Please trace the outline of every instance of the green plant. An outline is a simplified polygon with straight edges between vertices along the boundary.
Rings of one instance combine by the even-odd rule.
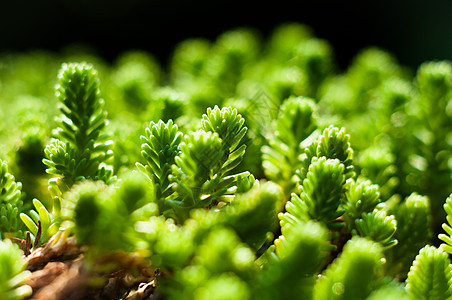
[[[22,299],[27,296],[31,295],[32,291],[31,287],[24,284],[31,275],[31,271],[25,271],[26,263],[22,256],[23,252],[9,240],[2,240],[0,243],[0,278],[1,276],[0,285],[0,294],[3,299],[7,300]]]
[[[0,227],[1,239],[3,239],[18,235],[21,236],[20,231],[22,227],[18,221],[18,217],[22,209],[21,191],[22,185],[20,182],[15,182],[14,176],[8,172],[7,164],[0,159],[0,214],[1,212],[0,221]]]
[[[150,54],[134,51],[121,56],[111,68],[93,55],[78,54],[62,57],[67,61],[76,57],[95,62],[99,75],[90,63],[64,63],[59,73],[56,98],[52,96],[53,77],[62,58],[38,53],[0,57],[0,165],[0,253],[4,250],[1,299],[20,299],[28,296],[63,299],[68,297],[110,299],[432,299],[450,299],[450,262],[447,255],[452,253],[452,200],[447,197],[443,213],[441,206],[450,191],[450,106],[451,68],[449,62],[432,62],[422,65],[414,78],[388,53],[374,48],[361,51],[344,72],[336,69],[331,47],[301,24],[287,24],[275,30],[267,42],[249,28],[226,32],[215,41],[193,39],[176,46],[168,76]],[[21,245],[22,253],[9,239]],[[49,175],[43,174],[43,161]]]
[[[42,161],[48,166],[47,173],[60,177],[63,182],[57,181],[60,193],[64,192],[74,183],[83,178],[90,178],[94,179],[99,178],[109,182],[111,173],[102,164],[113,154],[111,150],[112,141],[108,140],[109,136],[101,133],[107,123],[106,118],[107,114],[103,109],[104,101],[100,98],[98,74],[90,64],[64,64],[59,75],[59,84],[56,89],[57,97],[63,106],[60,110],[63,114],[59,126],[54,133],[56,138],[45,150],[46,158]]]
[[[429,198],[414,193],[402,201],[389,201],[393,203],[386,203],[388,212],[394,215],[397,221],[397,229],[393,237],[398,240],[398,244],[389,250],[387,254],[389,273],[402,278],[406,278],[408,272],[412,262],[420,249],[430,241],[433,235],[431,229],[431,216]]]
[[[266,177],[282,185],[287,196],[295,190],[297,179],[295,173],[302,166],[299,157],[303,152],[302,143],[311,135],[316,128],[316,106],[312,99],[297,97],[293,97],[286,100],[280,109],[279,115],[273,127],[274,135],[269,138],[269,145],[262,146],[263,158],[263,165]]]
[[[420,145],[412,156],[411,165],[414,169],[415,174],[419,174],[419,177],[410,177],[413,181],[413,185],[419,185],[419,192],[428,196],[431,202],[433,217],[433,225],[436,231],[441,225],[441,221],[444,216],[444,212],[441,208],[444,200],[448,195],[446,191],[450,189],[450,181],[446,179],[449,175],[451,171],[448,165],[448,153],[450,153],[450,147],[446,141],[449,133],[449,111],[447,108],[450,97],[452,85],[452,65],[448,62],[429,62],[422,65],[417,72],[416,81],[419,95],[413,102],[418,113],[414,118],[416,120],[422,119],[427,120],[415,127],[414,138]]]
[[[392,238],[397,228],[395,219],[393,215],[387,216],[385,211],[374,210],[373,212],[365,214],[363,212],[362,218],[355,221],[356,230],[360,236],[368,237],[372,240],[379,243],[386,249],[393,247],[397,244],[397,240]]]
[[[426,246],[421,249],[418,255],[414,261],[407,278],[407,287],[408,293],[411,299],[449,299],[452,295],[451,285],[452,283],[451,278],[452,278],[450,262],[446,252],[433,246]]]
[[[352,230],[355,225],[355,221],[360,218],[363,214],[372,212],[377,205],[381,202],[379,188],[378,186],[371,183],[371,182],[367,180],[360,182],[351,181],[347,189],[345,196],[345,201],[343,202],[343,206],[345,210],[344,218],[351,227]]]
[[[373,288],[374,280],[377,276],[378,270],[381,266],[383,256],[381,247],[375,243],[359,237],[355,237],[346,244],[340,257],[329,266],[324,272],[315,287],[314,295],[314,299],[329,299],[333,298],[346,299],[362,299],[367,297]]]
[[[246,172],[232,175],[228,174],[236,168],[242,159],[246,148],[245,144],[239,145],[246,132],[247,128],[243,126],[245,120],[238,114],[236,110],[229,107],[220,109],[216,107],[212,109],[208,109],[201,122],[202,129],[191,133],[182,138],[182,134],[178,131],[178,127],[171,120],[166,124],[161,121],[157,124],[151,123],[151,127],[146,129],[146,136],[142,136],[142,155],[147,160],[148,166],[138,164],[139,168],[148,175],[155,187],[156,195],[160,211],[167,215],[172,217],[181,222],[188,218],[190,210],[194,208],[205,207],[216,204],[220,201],[225,201],[237,190],[236,183],[239,177],[250,173]]]
[[[312,299],[314,286],[316,282],[316,276],[323,266],[326,258],[331,248],[328,244],[328,233],[326,228],[319,223],[310,221],[297,223],[295,226],[285,226],[281,229],[283,234],[279,239],[275,241],[275,253],[271,253],[267,263],[263,265],[261,274],[257,279],[259,284],[256,291],[258,295],[264,299],[276,299],[301,298]]]
[[[336,219],[341,216],[344,212],[340,207],[343,186],[345,182],[344,167],[337,159],[328,159],[322,157],[313,159],[302,185],[300,185],[300,197],[294,193],[291,200],[286,206],[287,213],[281,216],[282,223],[282,227],[294,220],[307,220],[311,219],[321,222],[328,223],[331,228],[344,225],[341,223],[335,223]]]
[[[224,223],[233,228],[239,237],[251,247],[257,250],[261,247],[268,238],[267,234],[276,231],[278,227],[278,220],[277,215],[281,210],[284,200],[281,188],[277,185],[271,182],[267,182],[255,186],[246,193],[238,195],[228,206],[224,208]]]
[[[171,207],[166,203],[165,199],[173,193],[172,189],[170,187],[170,182],[168,177],[171,172],[171,167],[175,162],[175,158],[179,153],[179,149],[182,138],[182,133],[178,131],[178,126],[170,120],[166,124],[160,120],[157,124],[151,122],[150,126],[146,128],[145,132],[146,136],[141,136],[142,144],[142,155],[148,164],[145,166],[139,163],[136,164],[140,170],[149,177],[154,186],[156,197],[160,212],[165,214]]]
[[[103,101],[100,97],[97,73],[92,66],[85,64],[63,64],[59,77],[59,84],[56,89],[57,97],[62,104],[61,111],[63,115],[60,121],[60,126],[56,129],[54,134],[56,138],[45,148],[45,154],[47,158],[42,161],[49,167],[45,172],[57,176],[49,180],[49,188],[54,202],[52,215],[50,214],[41,202],[35,199],[33,202],[37,212],[32,212],[32,219],[24,214],[20,216],[35,237],[38,230],[38,221],[42,219],[41,224],[44,234],[40,235],[43,243],[56,232],[59,222],[62,195],[76,182],[85,178],[100,179],[108,182],[112,180],[112,170],[107,166],[102,164],[113,154],[110,148],[112,144],[107,135],[100,134],[106,125],[106,113],[103,109]]]

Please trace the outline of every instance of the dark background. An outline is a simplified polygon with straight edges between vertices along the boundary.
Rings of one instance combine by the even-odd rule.
[[[136,0],[121,1],[117,0],[55,0],[41,1],[18,0],[10,1],[0,0],[0,52],[12,52],[45,49],[57,51],[76,42],[91,46],[104,58],[111,62],[122,51],[130,49],[143,49],[151,52],[163,62],[167,60],[176,43],[189,37],[204,37],[213,39],[226,30],[241,26],[247,26],[259,29],[265,38],[275,26],[284,22],[294,21],[304,23],[311,26],[317,36],[328,40],[333,46],[339,65],[344,68],[358,51],[366,46],[376,45],[393,53],[401,63],[414,69],[424,60],[445,59],[452,59],[452,0],[410,0],[352,1],[348,0],[274,1],[269,5],[261,1],[255,4],[246,1],[230,0],[193,1],[181,0],[154,1]]]

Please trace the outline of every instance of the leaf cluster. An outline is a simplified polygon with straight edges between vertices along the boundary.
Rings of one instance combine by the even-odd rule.
[[[61,59],[45,53],[0,57],[0,158],[0,251],[3,256],[0,299],[20,299],[32,293],[24,283],[28,277],[22,255],[69,245],[71,236],[80,246],[83,276],[87,276],[105,292],[115,281],[122,296],[139,285],[123,287],[129,281],[155,282],[154,296],[174,299],[450,299],[452,214],[450,197],[443,201],[451,192],[450,133],[452,70],[450,62],[426,62],[413,76],[389,54],[376,48],[362,50],[343,73],[336,69],[330,44],[313,36],[309,28],[299,24],[287,24],[277,28],[266,42],[253,30],[244,28],[226,32],[213,41],[190,39],[177,46],[167,75],[150,54],[136,51],[123,54],[112,66],[89,54],[74,54],[63,61],[84,60],[94,62],[99,73],[88,63],[64,63],[59,72],[56,97],[52,97],[54,75]],[[22,253],[9,239],[21,243]],[[45,176],[43,162],[50,176]],[[434,238],[438,234],[444,245]]]

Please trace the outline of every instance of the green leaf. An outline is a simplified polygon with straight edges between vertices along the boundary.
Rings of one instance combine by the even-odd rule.
[[[452,271],[450,263],[447,253],[440,249],[427,245],[419,251],[418,255],[414,261],[408,274],[407,283],[406,287],[410,298],[415,300],[426,299],[436,300],[445,299],[450,299],[452,296]]]

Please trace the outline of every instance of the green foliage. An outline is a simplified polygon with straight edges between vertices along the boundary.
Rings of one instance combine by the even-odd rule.
[[[452,91],[452,63],[443,61],[445,62],[431,62],[425,63],[419,67],[415,81],[417,85],[419,94],[413,103],[416,114],[412,117],[415,122],[419,122],[417,126],[413,126],[414,136],[416,144],[415,152],[411,157],[410,165],[413,169],[414,176],[410,177],[410,184],[419,187],[417,191],[422,194],[426,195],[430,198],[433,216],[433,225],[435,230],[438,230],[441,225],[441,221],[444,217],[444,212],[441,208],[444,200],[450,192],[451,186],[450,180],[448,179],[451,175],[451,169],[449,166],[449,157],[452,149],[448,141],[451,127],[450,122],[450,107],[449,102]]]
[[[225,223],[235,230],[239,237],[251,247],[255,249],[259,249],[265,241],[269,232],[275,232],[278,227],[278,221],[277,214],[281,211],[283,204],[283,195],[279,186],[271,182],[267,182],[260,185],[254,186],[251,190],[244,194],[239,195],[233,200],[231,204],[223,208]]]
[[[237,175],[236,180],[237,178],[237,189],[236,193],[239,194],[245,193],[247,192],[256,185],[257,185],[258,181],[254,176],[253,174],[242,173]]]
[[[45,242],[55,231],[58,226],[62,195],[77,181],[86,178],[108,182],[112,180],[112,170],[104,164],[113,154],[111,149],[112,141],[108,139],[109,135],[101,134],[107,123],[106,118],[107,114],[103,109],[104,101],[100,98],[98,74],[90,64],[72,64],[63,64],[58,77],[59,83],[56,89],[57,98],[62,105],[60,109],[63,115],[59,123],[60,127],[55,130],[55,138],[44,150],[46,157],[43,161],[48,168],[47,173],[57,176],[49,181],[53,203],[53,215],[48,213],[47,209],[39,201],[33,203],[38,212],[31,212],[32,218],[22,214],[21,218],[33,234],[36,235],[37,230],[36,224],[41,217],[46,218],[40,221],[45,231],[41,241]]]
[[[451,252],[452,254],[452,238],[451,240],[452,232],[452,226],[451,228],[452,220],[452,200],[450,195],[446,200],[445,204],[444,205],[444,209],[446,213],[446,217],[447,223],[443,223],[442,227],[447,234],[440,234],[438,238],[447,243],[442,246],[444,250],[445,251],[450,254]]]
[[[7,238],[19,243],[26,254],[32,250],[31,262],[41,253],[53,252],[51,260],[66,259],[65,251],[81,251],[81,282],[99,283],[84,298],[118,289],[110,298],[131,298],[124,293],[145,282],[155,298],[176,299],[400,299],[450,298],[450,268],[446,253],[452,253],[452,213],[450,196],[444,206],[447,216],[440,239],[445,242],[439,249],[428,246],[444,224],[443,200],[451,193],[451,122],[452,68],[450,62],[431,62],[421,65],[415,77],[397,63],[393,56],[377,48],[362,50],[344,72],[337,70],[330,44],[313,36],[309,28],[299,24],[286,24],[276,29],[266,42],[250,28],[228,31],[214,41],[193,38],[178,45],[171,59],[168,75],[149,53],[135,51],[124,54],[110,67],[90,53],[0,55],[0,215],[1,245],[16,249]],[[20,286],[27,272],[16,280],[2,279],[9,294],[19,300],[31,291]],[[58,78],[57,97],[52,96],[55,76],[61,61],[72,61],[76,58],[95,62],[99,74],[87,63],[63,64]],[[8,266],[12,256],[23,273],[23,261],[13,254],[1,266]],[[72,248],[70,236],[81,246]],[[405,280],[414,259],[413,265],[405,289]],[[111,123],[107,132],[107,111]]]
[[[166,291],[170,299],[243,299],[250,299],[250,288],[247,283],[254,268],[254,256],[251,250],[240,243],[239,240],[232,230],[222,229],[217,229],[208,234],[204,240],[199,246],[197,254],[193,259],[192,265],[185,268],[176,273],[172,282],[163,283]],[[191,278],[188,276],[196,276]]]
[[[381,261],[383,257],[381,248],[378,244],[363,238],[355,237],[345,245],[341,254],[324,272],[316,284],[314,292],[314,299],[365,299],[370,293],[375,279],[381,266]]]
[[[231,274],[222,274],[217,278],[213,278],[206,281],[205,287],[195,294],[197,299],[207,300],[208,299],[222,300],[245,299],[251,299],[249,289],[244,282],[235,276]],[[178,299],[183,299],[181,298],[175,298]]]
[[[262,299],[312,299],[313,295],[313,288],[316,281],[315,277],[323,265],[326,257],[330,248],[328,244],[328,233],[325,227],[316,222],[309,221],[297,223],[295,226],[287,226],[282,228],[283,235],[275,242],[276,253],[272,254],[272,258],[268,263],[263,265],[262,271],[260,275],[257,279],[259,284],[256,288],[257,295]]]
[[[59,84],[57,88],[57,98],[63,105],[61,109],[63,116],[55,134],[57,138],[45,149],[46,157],[43,161],[48,167],[47,173],[63,177],[69,186],[81,178],[94,178],[102,168],[100,164],[104,162],[113,154],[111,150],[112,141],[108,139],[108,135],[102,134],[102,131],[107,124],[106,119],[107,114],[103,109],[104,101],[100,97],[98,76],[92,66],[87,64],[63,64],[59,77]]]
[[[0,228],[1,238],[4,239],[13,235],[18,234],[21,228],[21,224],[18,218],[22,208],[21,190],[22,186],[21,182],[16,182],[14,176],[8,172],[7,164],[0,159]]]
[[[138,231],[143,233],[151,254],[152,263],[164,270],[171,270],[175,276],[161,280],[162,288],[166,295],[172,299],[196,299],[198,291],[208,286],[210,281],[218,277],[225,278],[238,278],[239,285],[244,287],[244,295],[249,295],[253,286],[250,282],[253,278],[256,271],[254,250],[248,246],[258,249],[266,239],[267,232],[276,228],[278,207],[282,204],[282,193],[279,187],[273,183],[266,183],[259,185],[255,185],[252,190],[235,198],[231,204],[217,211],[210,210],[193,210],[190,217],[183,226],[174,224],[171,218],[166,220],[159,217],[153,217],[146,221],[138,223]],[[240,223],[246,226],[236,226]]]
[[[213,54],[206,67],[206,72],[213,82],[214,85],[220,94],[224,97],[231,96],[234,92],[235,87],[239,81],[243,72],[248,64],[254,61],[260,48],[260,42],[256,33],[249,29],[242,28],[223,33],[217,39],[213,49]]]
[[[419,68],[417,76],[417,83],[419,88],[420,96],[429,99],[440,101],[439,106],[432,106],[433,102],[427,102],[423,104],[428,110],[424,113],[431,114],[435,110],[440,111],[444,110],[448,99],[443,97],[447,97],[452,83],[452,65],[448,62],[430,62],[424,64]]]
[[[347,75],[349,76],[351,83],[359,96],[364,97],[368,91],[382,83],[387,78],[394,76],[400,76],[402,72],[401,68],[397,63],[394,57],[380,49],[376,48],[370,48],[362,51],[357,56],[350,67]],[[365,105],[361,105],[353,109],[363,109]]]
[[[410,299],[404,287],[398,286],[386,286],[384,287],[379,289],[372,292],[370,296],[366,299],[371,300],[406,300]]]
[[[418,195],[414,193],[402,202],[390,201],[396,203],[386,203],[388,213],[394,215],[397,221],[397,230],[393,237],[398,240],[398,244],[387,251],[388,265],[387,263],[388,273],[405,279],[412,262],[422,247],[427,244],[432,237],[431,226],[431,217],[429,200],[427,197]]]
[[[190,133],[183,138],[177,127],[172,120],[165,124],[161,121],[156,124],[152,122],[146,130],[146,136],[142,136],[142,156],[147,160],[147,166],[137,165],[148,176],[155,186],[156,198],[161,212],[167,216],[173,217],[181,223],[189,216],[189,211],[194,208],[205,207],[211,205],[213,201],[218,201],[225,195],[235,192],[237,188],[232,185],[240,178],[242,193],[244,188],[243,184],[248,185],[253,184],[242,179],[250,173],[244,173],[233,175],[228,175],[242,160],[246,148],[245,144],[239,145],[246,132],[247,128],[243,126],[245,120],[238,114],[236,109],[227,107],[220,110],[217,106],[213,109],[209,108],[201,121],[202,129]]]
[[[64,195],[64,204],[62,210],[63,228],[72,230],[80,244],[89,246],[89,255],[94,257],[117,251],[133,251],[137,238],[134,226],[136,221],[150,218],[158,214],[158,208],[153,199],[153,193],[149,189],[148,181],[142,173],[129,172],[122,175],[115,186],[108,186],[102,181],[85,180],[78,183]]]
[[[31,295],[32,291],[31,287],[23,284],[31,277],[31,271],[25,271],[26,263],[23,257],[23,252],[9,240],[2,240],[0,243],[0,295],[2,299],[9,300],[22,299],[27,296]]]
[[[237,235],[230,229],[217,229],[210,232],[199,247],[195,257],[194,258],[194,264],[202,265],[212,274],[230,272],[238,274],[242,278],[247,279],[249,270],[253,268],[254,260],[254,256],[252,251],[240,242]]]
[[[343,164],[345,179],[346,180],[355,176],[353,161],[353,150],[349,142],[350,136],[346,134],[344,128],[339,129],[335,127],[331,126],[324,130],[322,134],[315,141],[305,148],[302,160],[302,166],[299,173],[300,178],[302,179],[306,178],[309,167],[313,158],[316,157],[325,157],[329,159],[338,159]]]
[[[361,153],[358,159],[358,163],[361,168],[361,175],[379,185],[379,190],[381,194],[381,198],[383,201],[389,199],[394,193],[395,188],[399,185],[400,180],[396,177],[397,167],[395,164],[395,156],[387,145],[386,146],[382,144],[368,148]]]
[[[162,291],[171,299],[197,299],[201,290],[206,290],[212,283],[231,297],[238,294],[246,298],[249,297],[249,287],[247,282],[251,280],[252,274],[256,271],[253,251],[241,242],[233,229],[223,227],[217,213],[210,211],[195,211],[192,219],[188,220],[184,226],[177,226],[170,219],[166,220],[158,217],[153,217],[149,221],[140,223],[139,230],[145,234],[151,248],[151,258],[154,264],[164,270],[171,270],[174,276],[162,278],[160,282]],[[237,287],[237,283],[241,289],[232,291],[223,291],[227,287]],[[220,278],[225,279],[224,287],[215,279]],[[215,293],[216,297],[221,297],[217,290],[208,293]]]
[[[306,40],[312,37],[312,33],[310,28],[301,24],[295,23],[288,23],[279,26],[273,31],[269,45],[273,56],[283,61],[286,61],[292,58],[297,45],[301,42]]]
[[[230,107],[225,107],[220,110],[216,105],[214,109],[208,108],[207,110],[207,114],[204,114],[201,122],[203,130],[217,133],[222,141],[223,149],[226,157],[235,157],[227,163],[228,168],[224,168],[223,173],[231,170],[240,163],[242,157],[245,150],[246,146],[242,145],[238,148],[239,144],[245,135],[248,127],[244,127],[245,120],[241,115],[237,113],[237,110]]]
[[[369,180],[358,182],[350,181],[345,194],[345,200],[343,204],[344,210],[345,208],[344,218],[353,229],[355,220],[361,217],[365,213],[369,213],[373,211],[376,206],[380,203],[380,194],[378,185],[373,185]]]
[[[346,177],[346,179],[354,177],[354,168],[352,162],[353,151],[351,147],[349,142],[350,136],[345,133],[345,129],[343,128],[339,129],[331,126],[324,130],[322,134],[318,139],[316,156],[319,157],[324,156],[330,159],[338,159],[344,166],[344,174]]]
[[[397,225],[396,221],[393,215],[388,216],[384,210],[375,210],[370,213],[363,213],[362,218],[355,221],[356,229],[359,235],[363,237],[367,237],[376,242],[380,243],[383,247],[383,249],[387,249],[392,247],[397,244],[397,240],[392,238],[396,231]]]
[[[132,217],[128,209],[133,207],[125,198],[132,196],[124,193],[124,189],[131,190],[135,189],[130,182],[125,181],[117,191],[107,186],[101,181],[82,181],[72,188],[64,197],[64,205],[62,209],[63,226],[72,229],[79,243],[84,245],[91,246],[91,253],[95,255],[121,250],[128,251],[132,251],[133,223],[129,221]],[[157,213],[155,207],[153,214]],[[136,201],[140,199],[132,199]]]
[[[284,102],[280,110],[280,113],[277,119],[275,129],[277,138],[291,148],[295,148],[299,146],[301,142],[307,138],[316,128],[316,105],[312,99],[303,97],[291,97]]]
[[[331,47],[326,41],[314,38],[312,38],[298,44],[296,48],[295,64],[300,67],[307,79],[306,85],[307,85],[306,95],[314,98],[317,94],[318,89],[322,83],[332,72],[334,67],[333,64],[333,56]]]
[[[228,201],[228,196],[236,191],[235,183],[238,177],[248,173],[228,175],[240,162],[244,154],[246,146],[237,147],[246,132],[246,127],[242,127],[244,120],[235,109],[225,108],[221,110],[214,108],[214,110],[208,110],[208,114],[203,117],[202,126],[210,131],[199,130],[186,135],[180,145],[180,154],[175,157],[175,164],[172,168],[172,174],[168,177],[174,184],[175,193],[169,197],[168,201],[174,209],[179,222],[188,217],[188,213],[192,208],[206,207],[221,200]]]
[[[217,133],[207,132],[200,130],[185,136],[184,140],[181,144],[181,154],[175,158],[176,167],[173,167],[171,180],[176,182],[175,189],[182,202],[184,207],[204,207],[210,204],[210,200],[201,204],[201,197],[206,189],[203,185],[216,174],[220,172],[222,165],[221,165],[224,155],[223,145]]]
[[[15,148],[6,155],[6,160],[10,162],[9,167],[10,172],[14,174],[17,181],[22,182],[22,197],[24,204],[24,208],[29,208],[33,197],[39,196],[43,196],[42,190],[46,183],[43,179],[45,172],[45,166],[42,162],[46,141],[45,137],[50,133],[50,128],[52,121],[48,120],[49,116],[45,106],[38,106],[39,104],[32,101],[36,100],[25,97],[21,102],[20,109],[18,108],[17,116],[22,124],[22,126],[18,126],[17,130],[19,131],[16,137]]]
[[[308,98],[298,97],[291,97],[284,102],[280,109],[279,115],[274,126],[274,135],[269,138],[269,146],[262,146],[263,160],[263,165],[266,176],[282,186],[287,196],[295,190],[297,179],[295,173],[301,166],[299,158],[303,151],[301,144],[311,135],[316,128],[316,107],[314,101]]]
[[[164,87],[152,92],[151,96],[153,105],[151,107],[152,111],[147,110],[151,116],[147,116],[149,117],[156,118],[155,113],[158,112],[159,118],[165,122],[170,120],[175,120],[183,115],[187,107],[187,101],[188,103],[187,94],[179,92],[169,87]]]
[[[424,246],[419,252],[415,259],[408,275],[406,288],[407,288],[410,299],[449,299],[452,297],[452,271],[450,261],[446,252],[433,246]]]
[[[31,238],[36,245],[40,245],[47,240],[58,231],[60,223],[60,218],[55,216],[47,210],[45,206],[37,199],[33,199],[33,205],[35,209],[29,212],[30,216],[24,213],[20,213],[20,218],[25,225],[31,233]],[[38,230],[40,236],[39,241],[35,241],[35,239],[38,235]]]
[[[157,267],[168,270],[177,270],[182,268],[188,264],[194,253],[196,245],[193,242],[195,232],[188,227],[183,227],[175,225],[173,219],[166,219],[160,216],[154,216],[145,221],[137,222],[137,229],[144,237],[145,244],[144,249],[150,251],[152,263]]]
[[[144,174],[134,171],[128,171],[120,175],[120,180],[114,194],[115,200],[121,203],[125,209],[125,213],[132,214],[141,214],[153,211],[152,215],[156,214],[158,208],[155,203],[155,197],[152,189],[149,188],[148,181]]]
[[[122,54],[118,59],[115,68],[112,72],[111,80],[114,88],[111,97],[119,98],[121,105],[116,105],[116,109],[127,105],[137,114],[142,114],[150,103],[151,101],[150,96],[152,89],[160,82],[160,68],[156,61],[148,54],[144,52],[134,51]],[[119,114],[122,112],[114,110],[114,112]]]
[[[157,123],[151,122],[149,127],[146,128],[145,132],[146,136],[141,136],[142,146],[142,155],[148,164],[145,166],[139,163],[136,164],[142,172],[147,175],[154,185],[157,202],[159,206],[159,210],[164,214],[169,208],[165,201],[165,199],[173,192],[170,187],[170,183],[168,176],[171,172],[171,167],[175,162],[175,158],[179,153],[179,149],[182,138],[182,133],[178,131],[178,126],[170,120],[167,124],[161,121]]]
[[[344,169],[344,165],[337,159],[328,159],[324,157],[318,158],[314,157],[310,166],[306,176],[299,188],[300,192],[300,196],[293,194],[291,200],[286,205],[287,212],[281,216],[281,226],[283,227],[287,224],[298,222],[294,220],[314,220],[325,223],[332,228],[340,227],[344,224],[333,222],[344,213],[344,209],[340,208],[343,195],[342,191],[345,182]]]
[[[172,62],[171,69],[172,81],[175,86],[185,85],[186,82],[196,79],[201,76],[206,64],[205,56],[206,58],[208,56],[210,49],[210,43],[206,40],[198,39],[184,41],[178,44],[174,52]]]

